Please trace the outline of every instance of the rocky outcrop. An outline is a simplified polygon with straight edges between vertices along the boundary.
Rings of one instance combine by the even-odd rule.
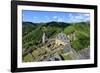
[[[64,56],[63,58],[62,53],[58,53],[62,51],[60,50],[63,50],[63,54],[67,56],[68,56],[68,53],[72,60],[74,60],[89,59],[90,57],[90,48],[85,48],[77,52],[71,47],[70,41],[67,36],[67,35],[62,32],[60,33],[59,33],[53,38],[51,38],[47,39],[47,42],[45,44],[45,39],[46,41],[45,37],[46,37],[44,33],[43,39],[44,43],[43,43],[39,45],[38,44],[36,48],[38,48],[34,50],[41,51],[37,53],[40,55],[36,56],[39,58],[36,58],[32,61],[55,61],[64,60]],[[25,53],[30,54],[33,56],[32,53],[33,52],[35,51],[31,48]]]
[[[80,59],[90,59],[90,48],[85,48],[83,49],[78,52],[79,58]]]

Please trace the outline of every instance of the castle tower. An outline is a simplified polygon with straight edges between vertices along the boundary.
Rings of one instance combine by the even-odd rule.
[[[47,28],[45,27],[42,28],[43,34],[42,39],[42,43],[45,43],[47,39],[46,34]]]
[[[45,43],[45,37],[46,39],[45,33],[44,31],[42,38],[42,43]]]

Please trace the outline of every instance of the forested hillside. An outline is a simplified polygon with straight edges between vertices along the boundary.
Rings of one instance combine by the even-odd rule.
[[[89,22],[86,22],[72,23],[56,22],[40,23],[24,22],[23,23],[22,28],[23,32],[22,37],[22,47],[24,51],[23,54],[24,54],[23,57],[26,57],[26,55],[29,56],[26,54],[25,56],[25,52],[30,51],[28,52],[32,52],[34,50],[32,49],[41,48],[38,46],[42,44],[42,47],[44,43],[42,43],[42,38],[44,32],[45,34],[47,38],[47,39],[51,39],[55,37],[57,35],[62,32],[62,33],[66,34],[67,37],[65,37],[69,39],[67,40],[70,40],[69,45],[77,52],[85,48],[91,47],[90,46],[90,26]],[[27,59],[23,60],[26,61],[27,61]],[[32,50],[29,49],[31,48]],[[64,57],[66,58],[65,55]],[[29,57],[27,57],[28,58],[29,60]]]
[[[89,37],[90,33],[90,27],[89,22],[72,23],[72,24],[61,22],[56,22],[42,23],[37,23],[27,22],[23,22],[23,29],[22,27],[23,33],[23,48],[24,48],[26,49],[32,47],[30,46],[34,46],[41,43],[41,39],[44,31],[45,33],[46,31],[46,36],[49,38],[55,35],[60,32],[64,32],[66,35],[70,35],[71,33],[75,32],[76,36],[76,40],[73,41],[72,39],[71,43],[72,47],[76,49],[74,50],[78,50],[88,46],[90,42],[89,39],[90,41],[90,35]]]

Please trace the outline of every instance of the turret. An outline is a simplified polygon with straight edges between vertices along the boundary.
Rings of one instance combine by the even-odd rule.
[[[45,33],[44,31],[42,38],[42,43],[45,43],[45,37],[46,39]]]

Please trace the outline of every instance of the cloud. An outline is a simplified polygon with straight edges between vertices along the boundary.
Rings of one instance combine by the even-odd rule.
[[[57,18],[59,19],[56,21],[61,22],[64,20],[62,18]]]
[[[48,18],[48,16],[43,16],[46,18]]]
[[[39,17],[32,17],[36,19],[37,18]]]
[[[84,16],[90,17],[90,14],[84,14]]]
[[[77,19],[81,20],[85,18],[84,17],[83,15],[80,15],[76,16],[73,18]]]
[[[45,17],[47,21],[48,20],[49,22],[50,18],[48,16],[44,16],[44,19]]]
[[[70,13],[69,16],[72,20],[74,16]]]
[[[59,18],[57,16],[53,16],[54,20],[55,19]]]
[[[69,16],[69,20],[72,22],[79,22],[86,21],[90,20],[90,15],[88,14],[71,14],[70,12]]]

